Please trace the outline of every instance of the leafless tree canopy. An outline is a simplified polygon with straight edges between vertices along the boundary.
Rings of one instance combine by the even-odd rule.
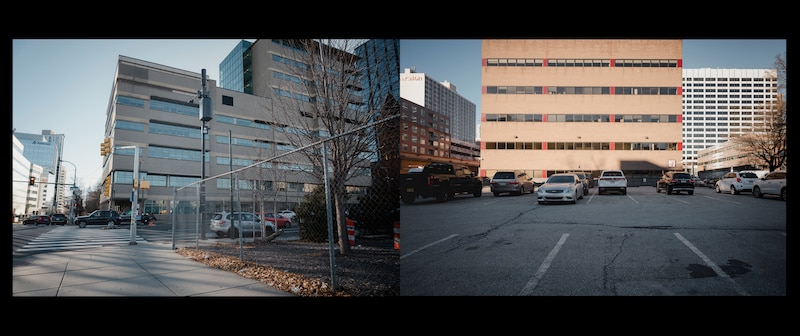
[[[766,165],[770,172],[786,166],[787,110],[785,96],[779,95],[776,103],[761,107],[764,112],[764,127],[754,127],[750,131],[733,139],[741,146],[742,150],[747,156],[751,164],[763,166]],[[778,55],[775,62],[776,75],[778,80],[778,88],[776,88],[779,92],[786,89],[786,64],[785,59]]]
[[[382,69],[371,68],[359,59],[352,51],[363,41],[355,40],[327,40],[297,39],[286,40],[284,49],[293,61],[280,68],[283,80],[272,82],[272,105],[265,108],[279,124],[274,126],[283,128],[283,133],[292,148],[301,148],[313,144],[317,144],[286,159],[310,163],[307,173],[321,183],[325,176],[324,167],[328,167],[328,175],[338,229],[340,249],[345,253],[349,250],[345,225],[344,205],[347,197],[346,186],[349,181],[369,182],[369,168],[371,163],[377,160],[377,135],[382,127],[387,116],[383,109],[385,97],[380,97],[380,81],[366,80]],[[323,139],[327,155],[327,163],[323,154]]]

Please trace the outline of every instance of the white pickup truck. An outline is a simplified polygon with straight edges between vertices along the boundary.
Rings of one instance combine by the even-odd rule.
[[[619,191],[622,195],[626,195],[627,189],[627,180],[622,170],[603,170],[598,179],[598,194],[601,195],[609,191]]]

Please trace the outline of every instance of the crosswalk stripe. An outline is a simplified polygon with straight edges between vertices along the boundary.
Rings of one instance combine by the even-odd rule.
[[[101,247],[107,245],[130,244],[130,231],[121,229],[114,230],[92,229],[83,229],[75,227],[60,227],[45,233],[35,238],[22,247],[16,250],[19,252],[29,252],[80,249],[95,247]],[[134,241],[139,242],[147,241],[145,239],[137,235]]]

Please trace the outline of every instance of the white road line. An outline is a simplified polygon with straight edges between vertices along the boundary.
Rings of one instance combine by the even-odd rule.
[[[707,196],[703,196],[709,199],[720,201],[728,202],[736,204],[741,204],[740,202],[730,201],[718,198]]]
[[[533,291],[537,286],[539,281],[543,276],[546,272],[555,256],[559,251],[561,247],[565,242],[567,238],[570,234],[563,234],[559,241],[553,249],[548,255],[540,266],[537,272],[534,276],[526,285],[519,294],[521,296],[526,296],[531,295]]]
[[[639,202],[634,199],[631,195],[626,193],[627,196],[636,203],[639,204],[640,204]]]
[[[458,234],[453,234],[445,238],[441,239],[437,241],[424,246],[418,249],[412,251],[406,254],[401,255],[400,258],[401,259],[411,255],[424,249],[434,245],[452,238],[458,236]]]
[[[716,273],[721,277],[727,279],[733,286],[736,291],[741,295],[746,296],[751,296],[731,278],[717,265],[706,256],[698,249],[692,244],[678,233],[673,234],[680,240],[696,254]]]

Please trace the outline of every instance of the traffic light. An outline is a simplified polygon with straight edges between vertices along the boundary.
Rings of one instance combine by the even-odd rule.
[[[111,180],[110,176],[109,176],[105,178],[104,185],[104,196],[109,197],[110,197],[111,189]]]
[[[35,185],[35,177],[31,176],[29,180],[29,185],[31,186]]]
[[[101,144],[101,156],[106,156],[111,154],[112,153],[111,144],[111,138],[105,138],[103,142]]]

